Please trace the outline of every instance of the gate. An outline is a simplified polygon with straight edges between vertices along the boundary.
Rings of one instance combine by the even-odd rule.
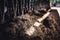
[[[17,16],[19,16],[23,14],[30,12],[28,11],[33,11],[35,7],[36,8],[38,6],[36,6],[39,2],[40,4],[40,0],[1,0],[0,3],[0,23],[5,23],[3,22],[9,21]]]
[[[0,23],[3,23],[12,19],[13,18],[17,17],[15,16],[19,16],[23,14],[24,14],[30,10],[32,10],[33,6],[35,0],[1,0],[0,3]]]

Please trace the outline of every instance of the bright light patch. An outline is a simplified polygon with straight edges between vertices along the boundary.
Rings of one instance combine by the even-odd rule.
[[[36,22],[35,21],[34,26],[39,27],[40,25],[40,23]]]
[[[32,25],[30,28],[26,30],[26,34],[30,35],[29,36],[33,35],[34,31],[35,33],[35,29]]]
[[[49,16],[50,12],[47,12],[46,14],[41,17],[43,18],[36,19],[40,22],[41,22],[46,18]]]

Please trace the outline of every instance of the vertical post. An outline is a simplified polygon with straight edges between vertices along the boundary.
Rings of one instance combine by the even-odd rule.
[[[28,1],[28,12],[29,10],[29,0]]]
[[[21,11],[22,7],[21,9],[22,4],[21,6],[21,0],[18,0],[18,4],[17,5],[18,7],[17,14],[18,12],[17,16],[20,16],[22,13],[22,9]]]
[[[3,23],[4,19],[4,0],[0,0],[0,23]]]

